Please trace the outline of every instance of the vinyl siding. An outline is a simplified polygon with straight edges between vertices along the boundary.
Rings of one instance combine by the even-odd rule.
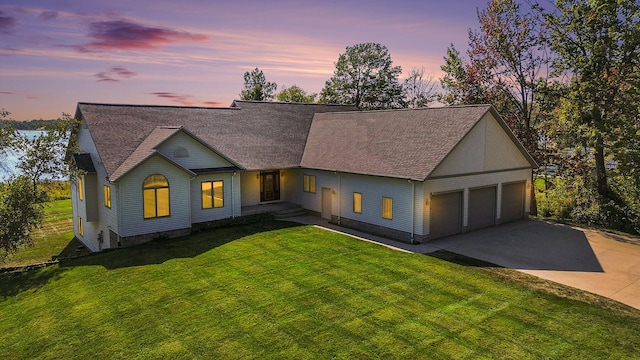
[[[184,132],[179,132],[160,145],[156,150],[175,162],[188,169],[215,168],[234,166],[231,163]],[[188,157],[175,157],[177,148],[187,149]]]
[[[469,174],[506,169],[518,169],[532,166],[491,114],[487,113],[469,132],[462,140],[445,158],[434,170],[429,177],[434,177]]]
[[[526,181],[527,186],[531,186],[531,181],[532,169],[523,169],[502,172],[494,172],[456,177],[452,177],[428,180],[424,184],[424,203],[426,206],[423,216],[423,230],[425,234],[429,234],[429,212],[430,198],[431,194],[445,192],[460,190],[464,191],[463,208],[463,227],[468,226],[468,203],[469,189],[496,184],[497,188],[496,219],[500,220],[501,184],[519,181]],[[530,195],[527,193],[525,201],[525,209],[529,209],[530,203]]]
[[[77,184],[73,178],[71,182],[72,199],[73,203],[74,235],[80,239],[87,247],[93,251],[98,251],[104,249],[109,248],[109,229],[117,233],[118,224],[117,219],[118,204],[116,187],[106,181],[107,174],[96,148],[90,133],[85,127],[81,125],[78,135],[78,144],[80,152],[89,153],[96,169],[95,179],[92,181],[84,181],[85,201],[79,201],[77,198]],[[111,199],[111,209],[104,206],[103,185],[110,185],[112,190]],[[89,198],[95,200],[95,210],[97,213],[88,217],[94,221],[89,221],[86,217],[87,212],[86,205]],[[79,215],[83,218],[84,236],[78,234],[76,220]],[[103,241],[100,245],[97,238],[102,231]]]
[[[259,171],[248,171],[239,173],[240,177],[241,191],[241,206],[247,206],[256,205],[260,203],[260,188]]]
[[[418,208],[413,198],[413,183],[407,180],[350,174],[340,174],[342,192],[341,216],[350,219],[377,225],[410,233],[415,232],[417,228],[411,223],[414,216],[414,208]],[[386,219],[382,217],[382,197],[392,198],[392,219]],[[358,192],[362,194],[362,213],[353,212],[353,192]]]
[[[416,181],[415,203],[412,198],[413,183],[406,180],[344,173],[307,169],[291,171],[292,175],[286,192],[287,201],[294,202],[309,210],[320,213],[322,209],[322,188],[328,188],[333,190],[331,203],[332,215],[339,218],[345,218],[377,225],[410,233],[415,230],[415,234],[422,230],[422,183]],[[389,197],[393,199],[393,219],[382,219],[382,197]],[[316,193],[303,192],[303,175],[311,175],[316,176]],[[353,212],[353,192],[362,193],[362,213]],[[412,202],[415,209],[415,216],[413,215]],[[412,217],[416,225],[412,226]]]
[[[130,236],[189,228],[191,224],[191,211],[190,176],[186,173],[158,156],[152,156],[134,170],[123,177],[119,182],[118,188],[119,192],[118,196],[120,204],[120,236]],[[147,219],[143,219],[143,181],[152,174],[160,174],[166,177],[169,183],[170,199],[170,216],[164,217]]]
[[[238,174],[228,173],[214,174],[202,175],[197,177],[191,181],[191,209],[192,215],[191,219],[192,223],[196,223],[223,219],[236,216],[240,214],[240,200],[238,200],[240,183]],[[202,193],[201,188],[201,183],[207,181],[223,181],[223,187],[224,197],[223,206],[218,208],[211,208],[203,209],[201,197]]]

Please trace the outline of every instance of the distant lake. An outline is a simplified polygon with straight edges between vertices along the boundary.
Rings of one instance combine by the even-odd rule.
[[[0,181],[6,179],[12,175],[16,175],[20,173],[20,170],[16,168],[22,153],[16,152],[11,149],[5,149],[0,152]],[[44,131],[32,130],[18,130],[19,133],[28,137],[32,139],[37,137],[44,133]]]

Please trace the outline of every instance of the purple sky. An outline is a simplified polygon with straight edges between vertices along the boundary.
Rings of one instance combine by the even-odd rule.
[[[477,27],[476,10],[486,7],[487,0],[359,1],[267,1],[155,0],[151,1],[105,0],[3,0],[0,5],[0,107],[12,112],[10,118],[21,120],[58,118],[64,112],[73,114],[77,102],[88,102],[211,106],[227,106],[239,96],[243,83],[243,72],[259,67],[270,81],[278,83],[278,87],[297,85],[309,92],[319,92],[332,74],[338,57],[348,46],[364,42],[376,42],[388,46],[394,65],[400,65],[406,74],[413,67],[425,67],[427,73],[439,78],[447,46],[453,42],[460,51],[466,50],[468,29]]]

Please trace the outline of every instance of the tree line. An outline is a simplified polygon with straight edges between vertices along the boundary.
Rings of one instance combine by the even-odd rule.
[[[14,120],[4,120],[0,121],[0,128],[11,128],[15,130],[45,130],[52,129],[56,127],[60,121],[59,119],[53,120],[45,120],[39,119],[41,120],[20,121]]]

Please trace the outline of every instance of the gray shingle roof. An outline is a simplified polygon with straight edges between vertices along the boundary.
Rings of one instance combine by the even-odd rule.
[[[498,121],[502,121],[490,105],[446,107],[411,110],[396,110],[316,114],[311,128],[301,165],[308,168],[420,180],[425,180],[472,128],[487,112],[492,111]]]
[[[157,130],[161,126],[181,126],[221,154],[244,169],[274,169],[300,166],[301,161],[308,133],[314,114],[332,111],[351,111],[356,109],[351,106],[235,101],[230,108],[210,108],[79,103],[76,116],[86,122],[99,154],[109,176],[113,179],[113,175],[125,171],[149,154],[149,148],[156,145],[171,134]],[[115,172],[127,161],[126,165],[117,173]]]

